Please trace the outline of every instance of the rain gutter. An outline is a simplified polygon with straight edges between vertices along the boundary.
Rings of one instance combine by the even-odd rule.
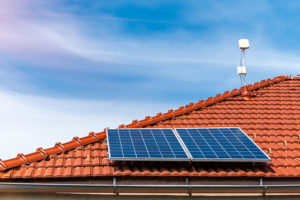
[[[0,193],[6,192],[12,192],[16,193],[25,192],[37,192],[41,193],[45,192],[68,193],[99,193],[116,195],[129,193],[142,194],[152,194],[156,193],[169,194],[185,194],[191,196],[195,194],[214,193],[228,193],[243,194],[247,193],[252,194],[258,194],[265,195],[274,193],[281,194],[295,194],[300,195],[300,184],[291,184],[269,185],[264,185],[262,179],[260,179],[260,185],[198,185],[188,184],[188,182],[184,185],[144,185],[116,184],[116,179],[114,179],[112,184],[81,184],[59,183],[22,183],[0,182]]]

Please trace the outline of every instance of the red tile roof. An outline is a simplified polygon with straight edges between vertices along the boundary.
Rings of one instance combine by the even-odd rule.
[[[201,100],[197,103],[193,103],[175,110],[169,110],[166,114],[159,113],[153,117],[148,116],[143,120],[135,120],[129,125],[122,125],[118,128],[132,128],[153,127],[170,128],[193,127],[241,127],[273,160],[269,163],[261,163],[254,165],[242,163],[196,163],[188,164],[184,163],[152,162],[112,162],[107,159],[107,147],[105,141],[105,132],[91,133],[87,136],[82,138],[75,137],[72,141],[65,143],[57,143],[54,147],[47,149],[38,148],[36,152],[26,155],[20,154],[15,158],[0,162],[0,179],[38,178],[83,177],[110,176],[223,176],[294,177],[300,177],[300,77],[279,76],[273,79],[266,80],[247,86],[254,96],[252,100],[245,101],[241,95],[243,88],[237,89],[209,98],[205,101]]]

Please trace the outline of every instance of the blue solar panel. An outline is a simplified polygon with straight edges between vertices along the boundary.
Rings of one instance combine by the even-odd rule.
[[[107,140],[109,151],[109,159],[114,160],[139,160],[146,161],[144,160],[161,161],[189,161],[190,159],[177,138],[172,129],[107,129]]]
[[[239,128],[195,128],[193,129],[175,129],[176,133],[177,132],[189,153],[192,161],[220,161],[259,162],[263,162],[270,161],[270,159],[249,137]]]

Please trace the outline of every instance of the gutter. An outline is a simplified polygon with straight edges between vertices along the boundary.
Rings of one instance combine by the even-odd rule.
[[[174,195],[183,194],[191,196],[195,194],[211,194],[234,193],[235,195],[240,194],[258,194],[262,195],[273,194],[291,194],[300,195],[300,184],[276,185],[265,185],[260,182],[260,185],[125,185],[127,184],[117,185],[115,180],[112,184],[75,184],[53,183],[10,183],[0,182],[0,193],[21,193],[25,192],[46,193],[52,192],[57,193],[90,193],[109,194],[114,195],[134,193],[135,194],[165,194]]]

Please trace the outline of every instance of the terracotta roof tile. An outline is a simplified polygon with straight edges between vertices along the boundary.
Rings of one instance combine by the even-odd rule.
[[[13,170],[7,170],[9,171],[5,171],[1,173],[0,174],[0,179],[10,179],[11,178],[11,174],[15,171]]]
[[[74,168],[75,167],[68,166],[64,168],[64,172],[63,176],[68,177],[72,177],[72,172]]]
[[[53,167],[48,167],[45,169],[44,176],[49,177],[51,177],[53,173]]]
[[[74,163],[75,166],[82,166],[83,162],[83,161],[82,157],[77,157],[73,160],[75,160]]]
[[[96,166],[100,165],[100,158],[98,157],[94,157],[91,159],[92,165]]]
[[[23,173],[23,177],[26,178],[31,178],[34,168],[32,167],[28,167],[26,171]]]
[[[57,158],[55,164],[56,167],[62,167],[64,162],[64,159],[62,158]]]
[[[83,170],[83,175],[86,176],[91,176],[92,173],[91,168],[92,167],[84,167]]]
[[[102,168],[104,167],[100,166],[96,166],[94,167],[93,167],[92,171],[92,175],[95,176],[101,176],[103,173],[103,169]]]
[[[63,172],[64,168],[62,167],[55,167],[53,172],[53,176],[58,177],[62,177],[63,176]]]
[[[74,167],[73,170],[73,176],[83,176],[83,167]]]
[[[38,167],[34,169],[32,176],[32,178],[38,178],[43,177],[43,172],[44,174],[45,168],[43,167]]]
[[[26,171],[27,171],[27,167],[25,165],[24,167],[20,167],[20,168],[14,170],[12,174],[12,178],[23,178]]]

